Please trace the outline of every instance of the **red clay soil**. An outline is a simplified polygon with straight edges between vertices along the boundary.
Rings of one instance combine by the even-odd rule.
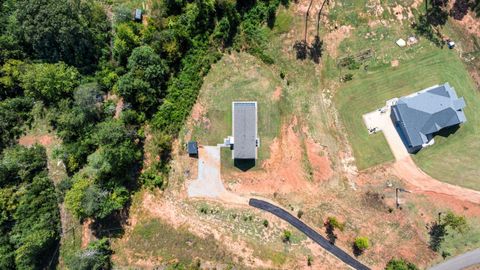
[[[41,135],[37,136],[31,135],[27,135],[20,138],[18,142],[20,145],[27,146],[31,146],[37,143],[45,147],[46,147],[50,146],[53,142],[55,138],[51,135],[47,134],[45,135]]]
[[[324,155],[321,146],[310,140],[308,141],[309,149],[307,153],[308,158],[313,170],[313,181],[308,181],[304,169],[302,162],[303,153],[302,144],[299,134],[293,128],[298,124],[295,118],[290,125],[285,125],[282,129],[280,137],[274,139],[270,147],[270,158],[264,161],[261,166],[263,170],[230,173],[229,177],[233,178],[239,181],[232,187],[233,191],[241,194],[250,193],[258,194],[287,193],[292,192],[313,193],[315,190],[315,184],[328,179],[332,176],[332,171],[328,157]]]
[[[95,239],[91,229],[92,220],[91,219],[87,219],[82,225],[82,232],[81,247],[82,249],[86,248],[91,241]]]
[[[282,94],[282,88],[281,86],[277,86],[275,89],[274,93],[273,91],[272,100],[275,101],[279,101]]]
[[[414,192],[427,193],[434,193],[447,195],[460,200],[477,204],[480,204],[480,192],[473,190],[441,182],[431,177],[419,169],[410,157],[407,157],[403,159],[395,162],[392,167],[392,172],[399,177],[411,185]]]

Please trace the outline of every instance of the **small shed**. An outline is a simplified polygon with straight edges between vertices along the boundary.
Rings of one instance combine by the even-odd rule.
[[[135,9],[134,20],[134,21],[139,22],[143,21],[142,20],[143,13],[142,9]]]
[[[191,141],[187,143],[187,151],[189,155],[190,156],[194,156],[194,157],[198,156],[198,145],[196,141]]]

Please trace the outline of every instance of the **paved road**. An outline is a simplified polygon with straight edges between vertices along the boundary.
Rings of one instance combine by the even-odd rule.
[[[371,269],[364,265],[336,246],[331,244],[328,240],[315,231],[300,220],[292,215],[287,211],[268,202],[252,198],[249,201],[249,205],[259,209],[264,210],[271,213],[280,218],[286,221],[296,228],[302,232],[315,242],[345,263],[355,269],[362,270],[366,270]]]
[[[475,250],[474,250],[455,257],[433,267],[428,270],[460,270],[468,267],[473,265],[480,264],[480,248]]]

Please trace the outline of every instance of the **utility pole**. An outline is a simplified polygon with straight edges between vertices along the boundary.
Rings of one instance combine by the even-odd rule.
[[[399,196],[399,192],[402,192],[409,193],[411,192],[402,188],[397,188],[395,189],[396,197],[396,207],[398,208],[400,207]]]

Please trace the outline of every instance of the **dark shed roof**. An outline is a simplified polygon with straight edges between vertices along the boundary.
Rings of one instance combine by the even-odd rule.
[[[234,159],[256,159],[257,155],[257,102],[233,102],[233,135],[234,139],[233,156]]]
[[[187,143],[187,150],[189,155],[198,155],[198,145],[196,141],[191,141]]]

